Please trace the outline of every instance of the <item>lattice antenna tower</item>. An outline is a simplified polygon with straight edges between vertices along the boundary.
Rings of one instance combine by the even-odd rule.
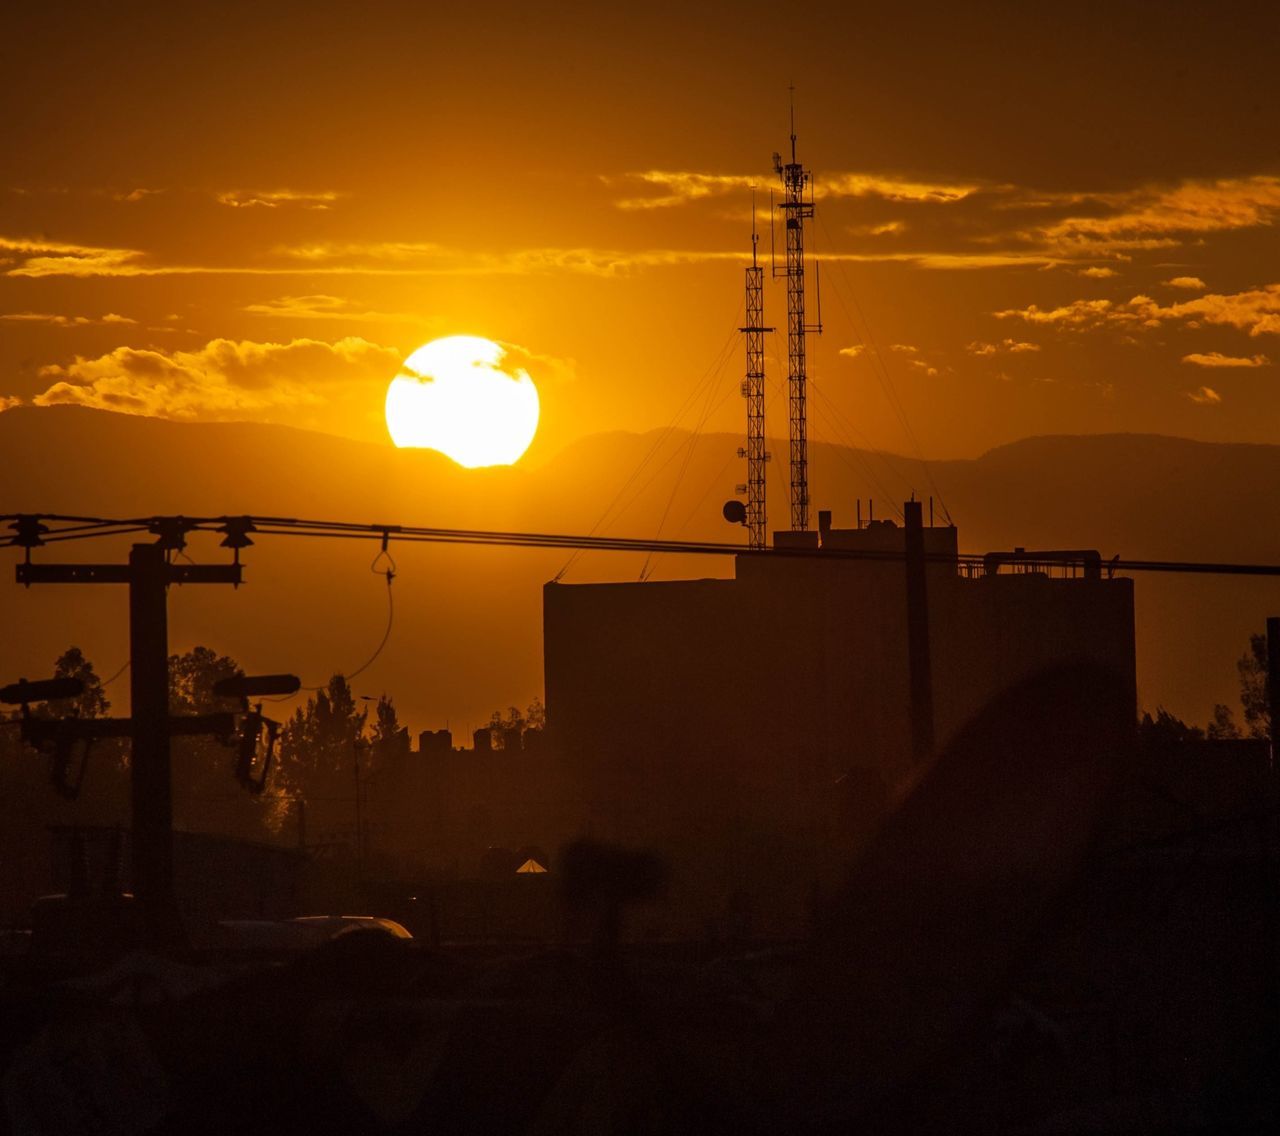
[[[747,406],[747,446],[738,450],[738,456],[747,459],[747,483],[738,489],[746,492],[746,519],[749,549],[762,549],[766,547],[766,466],[771,456],[766,449],[765,418],[764,334],[773,330],[763,324],[763,269],[758,263],[759,234],[757,230],[755,192],[752,196],[752,264],[745,269],[745,324],[740,330],[745,336],[746,375],[741,388]]]
[[[811,174],[797,161],[793,90],[792,86],[790,149],[790,162],[784,164],[779,154],[773,154],[774,168],[782,183],[784,196],[779,208],[783,211],[786,240],[786,278],[787,302],[790,507],[790,524],[793,531],[806,530],[809,526],[806,333],[810,331],[821,333],[821,323],[806,324],[805,283],[804,222],[815,216]],[[780,275],[775,264],[773,274]]]

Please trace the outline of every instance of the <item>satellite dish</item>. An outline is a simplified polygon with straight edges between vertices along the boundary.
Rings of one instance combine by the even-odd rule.
[[[744,503],[736,499],[729,499],[723,506],[722,513],[725,520],[732,524],[745,524],[747,512]]]

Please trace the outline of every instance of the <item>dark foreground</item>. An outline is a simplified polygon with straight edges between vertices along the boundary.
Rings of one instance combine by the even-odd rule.
[[[1123,719],[1123,696],[1087,673],[1063,673],[1016,692],[965,731],[852,864],[843,885],[821,903],[803,943],[627,944],[621,902],[644,891],[614,877],[610,851],[581,846],[560,865],[565,906],[594,929],[573,946],[447,945],[434,950],[366,927],[303,950],[223,949],[168,958],[136,951],[68,977],[34,955],[7,960],[0,1013],[0,1056],[7,1130],[22,1133],[219,1133],[346,1132],[459,1133],[1213,1132],[1277,1130],[1277,968],[1274,792],[1270,770],[1219,751],[1206,777],[1205,752],[1142,747],[1107,724]]]

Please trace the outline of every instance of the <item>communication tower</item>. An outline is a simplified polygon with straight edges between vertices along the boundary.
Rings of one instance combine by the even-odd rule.
[[[745,325],[739,329],[745,336],[746,362],[746,376],[741,389],[747,405],[747,444],[745,449],[739,449],[738,456],[747,459],[746,506],[745,524],[748,531],[749,549],[762,549],[766,547],[766,466],[771,456],[765,448],[764,334],[774,329],[763,326],[763,269],[758,263],[758,233],[756,227],[755,198],[752,194],[752,264],[745,269]]]
[[[783,210],[786,239],[786,268],[787,306],[790,493],[790,521],[793,532],[808,529],[809,510],[807,439],[807,387],[806,332],[821,333],[821,319],[814,325],[806,324],[805,287],[804,222],[814,216],[812,176],[797,160],[793,101],[791,111],[791,161],[785,164],[778,153],[773,154],[774,167],[783,184],[784,198],[779,207]],[[774,276],[780,274],[774,265]]]

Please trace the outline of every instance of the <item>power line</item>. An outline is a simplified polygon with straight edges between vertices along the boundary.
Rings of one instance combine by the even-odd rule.
[[[686,443],[685,455],[680,468],[673,483],[672,488],[655,533],[655,538],[660,538],[670,512],[688,469],[704,428],[713,413],[720,407],[731,392],[727,392],[713,404],[713,399],[716,392],[716,384],[720,379],[729,358],[726,354],[707,387],[707,393],[702,413]],[[639,577],[642,581],[648,577],[653,556],[648,556],[643,564]]]
[[[181,517],[187,532],[221,534],[228,524],[249,524],[254,536],[288,536],[324,539],[355,539],[420,543],[607,551],[637,553],[660,552],[672,554],[856,560],[903,561],[906,553],[845,549],[808,549],[776,548],[754,551],[735,543],[648,539],[566,534],[438,528],[292,518],[223,515],[204,517]],[[1109,572],[1146,572],[1201,575],[1280,577],[1280,564],[1130,559],[1115,557],[1106,566]],[[932,555],[925,559],[977,569],[984,565],[983,554]],[[1032,565],[1040,562],[1032,549],[1022,554],[1003,556],[1003,564]],[[130,523],[149,532],[178,518],[158,516]],[[67,520],[82,522],[84,518],[68,518],[56,514],[22,515],[53,526]],[[124,522],[100,518],[89,523],[85,536],[92,536],[94,527],[119,528]],[[0,524],[19,520],[17,514],[0,515]],[[46,539],[57,538],[63,529],[52,529]],[[84,539],[69,535],[60,539]]]
[[[593,534],[613,516],[619,516],[629,508],[674,456],[680,452],[679,446],[668,458],[625,504],[619,504],[627,491],[674,432],[685,415],[696,403],[706,383],[713,386],[730,354],[737,335],[736,326],[740,321],[736,316],[732,328],[711,361],[688,392],[671,420],[659,433],[652,446],[631,473],[590,529],[588,534]],[[580,555],[580,551],[575,551],[553,578],[558,581],[566,574]],[[740,315],[741,302],[738,309]]]
[[[917,458],[936,496],[944,514],[950,523],[951,516],[939,487],[934,480],[930,464],[924,456],[908,415],[899,398],[879,347],[857,297],[845,274],[843,264],[837,260],[835,264],[838,275],[836,295],[854,334],[859,335],[858,330],[839,288],[841,282],[848,291],[849,297],[862,323],[864,345],[869,347],[874,364],[874,368],[888,402],[903,429],[906,438],[915,449]],[[825,235],[831,240],[823,219],[818,218]]]

